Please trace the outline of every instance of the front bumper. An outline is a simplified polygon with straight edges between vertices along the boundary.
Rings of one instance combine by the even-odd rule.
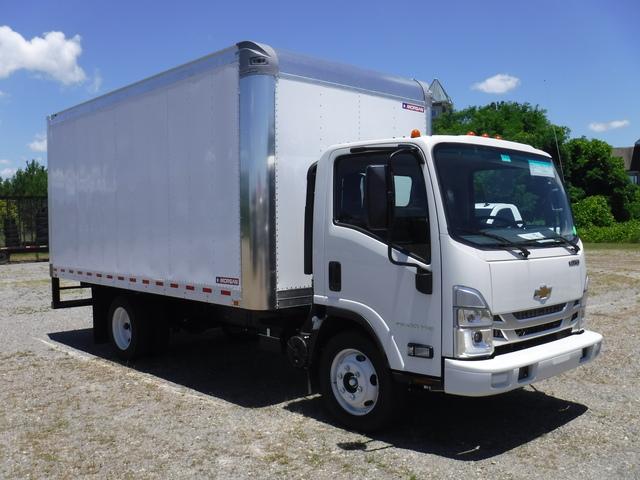
[[[485,360],[466,360],[444,359],[444,392],[452,394],[470,396],[487,396],[509,391],[561,373],[592,361],[600,352],[603,337],[596,332],[585,331],[580,334],[575,334],[565,338],[514,352],[501,355]]]

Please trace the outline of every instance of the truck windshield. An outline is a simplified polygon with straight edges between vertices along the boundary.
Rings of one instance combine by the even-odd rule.
[[[538,247],[547,247],[578,242],[567,198],[562,184],[551,158],[519,151],[464,144],[446,143],[434,147],[434,158],[450,234],[455,239],[485,248],[504,248],[505,243]]]

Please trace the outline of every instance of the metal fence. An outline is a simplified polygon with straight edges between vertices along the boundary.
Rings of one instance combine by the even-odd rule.
[[[25,196],[21,197],[13,196],[0,196],[0,249],[5,252],[36,251],[46,251],[48,247],[48,221],[47,196]]]

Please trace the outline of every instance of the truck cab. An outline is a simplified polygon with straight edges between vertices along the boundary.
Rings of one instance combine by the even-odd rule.
[[[394,412],[407,384],[458,395],[485,396],[506,392],[569,370],[594,359],[600,352],[602,336],[585,328],[588,281],[582,244],[576,233],[567,196],[550,155],[521,143],[471,136],[430,136],[340,145],[329,149],[309,171],[305,248],[307,273],[313,273],[313,311],[309,342],[316,345],[318,383],[330,410],[346,423],[362,430],[384,422]],[[478,205],[491,205],[490,213],[481,216]],[[323,330],[332,331],[322,342]],[[499,214],[507,210],[514,218]]]

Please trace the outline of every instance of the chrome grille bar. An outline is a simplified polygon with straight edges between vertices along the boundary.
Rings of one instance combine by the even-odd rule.
[[[528,340],[547,335],[566,329],[572,328],[579,320],[580,300],[579,300],[522,311],[494,315],[494,325],[493,340],[496,347]]]

